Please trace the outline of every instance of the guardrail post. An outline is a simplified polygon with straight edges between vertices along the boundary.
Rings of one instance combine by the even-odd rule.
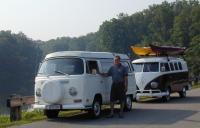
[[[10,107],[10,120],[11,122],[21,120],[21,113],[22,111],[21,106],[22,108],[21,104],[15,105],[13,106],[11,102],[13,99],[21,99],[21,96],[19,95],[13,94],[11,95],[10,96],[10,97],[7,101],[7,107]]]
[[[22,109],[21,111],[21,106],[17,106],[19,107],[11,107],[10,110],[10,119],[11,123],[12,121],[16,121],[21,120],[21,115]]]
[[[22,106],[27,105],[35,104],[34,103],[34,96],[24,96],[24,97],[14,94],[10,96],[11,97],[7,99],[7,107],[11,108],[10,109],[10,119],[11,123],[13,121],[21,120],[22,116]]]

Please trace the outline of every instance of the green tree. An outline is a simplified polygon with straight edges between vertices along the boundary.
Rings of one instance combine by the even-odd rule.
[[[13,34],[9,31],[0,31],[0,82],[1,80],[0,89],[0,103],[5,102],[5,97],[13,93],[17,93],[23,95],[31,95],[33,94],[34,86],[34,77],[35,77],[39,62],[41,58],[41,53],[42,53],[37,44],[32,40],[26,37],[23,33]]]

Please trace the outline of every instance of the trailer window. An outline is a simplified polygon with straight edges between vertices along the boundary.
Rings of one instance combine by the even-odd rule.
[[[143,64],[144,63],[133,63],[133,67],[135,72],[142,72]]]
[[[155,62],[151,63],[144,63],[143,73],[144,72],[158,72],[159,70],[159,63],[158,62]]]
[[[173,63],[170,63],[170,67],[171,71],[174,71],[174,67]]]
[[[175,70],[180,70],[178,68],[178,64],[176,63],[174,63]]]
[[[182,70],[182,66],[181,62],[178,62],[179,68],[181,70]]]
[[[170,71],[170,69],[168,63],[160,63],[160,70],[161,72],[165,72]]]

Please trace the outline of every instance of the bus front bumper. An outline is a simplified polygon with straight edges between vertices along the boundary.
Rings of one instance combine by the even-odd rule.
[[[159,90],[139,90],[137,91],[136,100],[140,100],[141,97],[153,97],[162,98],[160,97],[165,96],[169,94],[166,92],[162,92]]]
[[[34,104],[33,107],[35,109],[41,109],[45,110],[43,109],[47,110],[45,109],[52,110],[77,110],[88,109],[92,108],[89,106],[85,106],[82,104],[74,104],[60,105],[46,105]]]

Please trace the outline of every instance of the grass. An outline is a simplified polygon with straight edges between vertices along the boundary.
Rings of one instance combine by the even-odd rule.
[[[200,88],[200,83],[196,83],[198,84],[193,84],[192,87],[192,89]]]
[[[10,122],[10,117],[8,116],[1,116],[0,114],[0,128],[4,128],[12,126],[20,125],[30,123],[37,121],[38,121],[42,120],[47,119],[45,115],[44,116],[43,111],[35,110],[36,111],[28,112],[22,112],[22,120],[13,122]],[[62,111],[59,113],[59,117],[66,117],[78,114],[79,112],[80,114],[80,110],[73,110],[71,111]]]
[[[10,117],[8,116],[0,116],[0,128],[4,128],[15,125],[18,125],[30,123],[32,122],[42,120],[47,118],[44,116],[42,111],[34,110],[36,111],[28,112],[23,112],[22,115],[22,120],[13,122],[10,122]]]

